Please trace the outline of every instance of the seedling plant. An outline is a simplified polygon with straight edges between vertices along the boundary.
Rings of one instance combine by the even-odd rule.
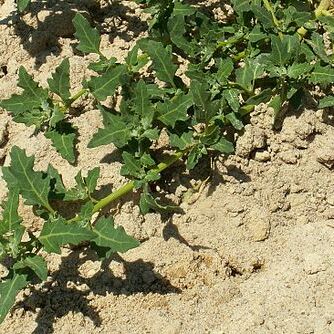
[[[129,179],[128,183],[104,197],[99,198],[96,191],[100,170],[95,166],[84,177],[80,171],[75,178],[76,186],[70,189],[65,188],[61,174],[50,164],[44,172],[34,170],[34,158],[15,145],[10,152],[11,164],[1,169],[8,188],[8,195],[2,206],[2,218],[0,222],[0,259],[9,272],[0,282],[0,321],[4,320],[15,301],[17,293],[27,285],[46,280],[48,275],[47,264],[43,256],[44,252],[60,254],[62,246],[84,244],[96,251],[102,260],[115,252],[124,252],[139,245],[138,241],[128,235],[122,227],[115,225],[111,216],[96,215],[104,208],[133,190],[140,193],[139,205],[142,213],[176,209],[159,202],[150,189],[150,184],[161,180],[163,171],[178,161],[184,161],[188,170],[193,169],[204,156],[233,153],[235,134],[241,132],[249,114],[259,103],[266,103],[274,109],[273,126],[277,124],[282,111],[288,108],[298,110],[310,101],[320,108],[334,107],[334,97],[331,93],[331,85],[334,79],[333,54],[334,20],[330,1],[315,3],[304,1],[232,0],[233,14],[227,15],[224,22],[218,22],[198,9],[180,0],[139,0],[151,14],[148,37],[138,40],[123,62],[105,56],[101,50],[100,34],[83,15],[77,13],[73,20],[78,41],[77,50],[83,54],[95,53],[98,59],[88,66],[96,74],[82,83],[82,89],[70,95],[70,60],[65,58],[49,78],[47,88],[39,85],[23,66],[18,69],[18,84],[22,91],[1,102],[0,106],[10,114],[14,121],[35,128],[35,134],[42,132],[62,157],[72,164],[76,164],[77,129],[72,125],[73,105],[78,99],[88,96],[92,98],[103,118],[103,127],[93,135],[88,145],[88,149],[113,143],[122,155],[121,174]],[[40,233],[31,232],[28,222],[23,222],[17,211],[20,198],[45,222]],[[78,212],[69,216],[57,209],[64,203],[80,203]],[[169,143],[162,155],[156,148],[162,135],[168,135]],[[23,12],[29,4],[29,0],[19,0],[18,9]],[[108,98],[115,102],[107,108],[105,102]],[[316,96],[312,93],[316,87],[318,91]]]

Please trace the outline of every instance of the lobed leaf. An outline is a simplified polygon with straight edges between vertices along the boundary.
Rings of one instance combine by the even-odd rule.
[[[114,220],[110,217],[106,218],[102,216],[97,222],[93,229],[95,236],[92,241],[96,243],[96,245],[101,247],[105,247],[114,252],[120,252],[122,253],[128,251],[128,250],[139,246],[141,244],[137,240],[130,236],[126,234],[124,228],[120,226],[118,227],[114,227]]]
[[[24,151],[15,145],[12,149],[10,154],[11,158],[11,166],[4,168],[4,177],[9,187],[16,186],[28,204],[33,205],[38,205],[43,207],[49,211],[53,212],[48,200],[48,196],[50,189],[50,181],[49,177],[44,177],[42,172],[37,172],[33,170],[34,164],[34,156],[28,157]]]
[[[64,245],[69,244],[77,245],[83,241],[92,240],[94,237],[94,233],[90,230],[86,228],[79,226],[76,224],[67,224],[63,218],[59,217],[53,221],[47,221],[44,225],[40,235],[38,238],[43,245],[46,252],[51,253],[55,253],[60,254],[60,247]]]

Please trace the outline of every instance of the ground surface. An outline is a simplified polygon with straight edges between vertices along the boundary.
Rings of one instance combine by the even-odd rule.
[[[185,213],[164,219],[154,213],[142,218],[130,195],[123,203],[115,218],[131,234],[143,241],[141,246],[100,266],[94,254],[84,250],[72,251],[64,249],[62,256],[49,256],[50,279],[46,284],[25,290],[19,296],[17,306],[0,327],[0,333],[266,333],[334,333],[334,181],[332,168],[334,164],[334,128],[333,113],[320,111],[306,110],[299,114],[286,114],[280,131],[274,132],[271,126],[272,112],[263,106],[252,114],[250,123],[238,140],[236,154],[218,162],[207,187],[199,194],[183,197],[191,182],[208,177],[204,172],[178,178],[179,166],[171,171],[173,199],[180,202]],[[22,64],[43,83],[64,57],[70,57],[73,90],[78,88],[83,77],[89,75],[86,66],[88,59],[74,53],[73,29],[71,25],[71,11],[91,12],[103,33],[103,46],[106,54],[122,58],[137,37],[146,31],[145,19],[140,10],[129,1],[123,1],[111,6],[106,3],[99,9],[93,1],[69,2],[55,1],[52,16],[50,9],[34,8],[35,15],[26,14],[21,22],[11,25],[16,19],[10,14],[13,9],[13,1],[7,0],[0,7],[0,98],[6,98],[16,91],[17,68]],[[97,110],[92,110],[89,101],[78,102],[81,112],[73,121],[78,126],[80,135],[78,165],[74,168],[61,158],[43,136],[32,136],[33,130],[12,122],[5,112],[0,110],[0,163],[9,164],[8,152],[13,145],[17,145],[36,155],[37,169],[45,169],[50,162],[62,172],[67,185],[71,185],[74,176],[79,169],[87,170],[99,165],[102,171],[100,186],[117,187],[125,181],[119,174],[119,165],[112,145],[87,150],[87,143],[102,122]],[[40,224],[26,207],[20,210],[33,229],[38,230]],[[0,200],[6,197],[5,183],[0,179]],[[4,135],[6,127],[9,134],[7,140]]]

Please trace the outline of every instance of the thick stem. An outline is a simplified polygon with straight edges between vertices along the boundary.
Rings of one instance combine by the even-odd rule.
[[[95,205],[93,210],[94,214],[111,203],[125,195],[134,189],[134,183],[135,182],[131,181],[126,184],[112,193],[98,201]],[[189,151],[187,150],[183,151],[181,151],[176,153],[171,156],[165,161],[158,164],[153,170],[159,173],[166,169],[177,161],[185,154]]]
[[[280,25],[279,21],[275,15],[274,9],[273,8],[269,0],[263,0],[264,5],[267,10],[271,13],[273,21],[276,27],[279,27]]]

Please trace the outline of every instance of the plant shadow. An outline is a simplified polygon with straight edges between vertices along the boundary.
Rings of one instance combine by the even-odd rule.
[[[98,256],[92,250],[84,249],[75,249],[67,256],[62,259],[59,269],[52,273],[51,278],[38,289],[32,288],[31,293],[20,302],[16,304],[16,308],[20,308],[38,313],[36,320],[37,326],[33,333],[36,334],[54,333],[53,325],[57,318],[63,317],[70,312],[80,313],[84,316],[90,318],[96,327],[102,326],[102,320],[97,311],[90,304],[90,296],[92,292],[94,295],[105,296],[108,294],[119,295],[133,295],[138,293],[145,294],[157,294],[161,295],[182,293],[180,289],[174,286],[165,278],[154,271],[154,264],[150,262],[146,262],[141,259],[129,263],[120,256],[116,254],[109,258],[102,261],[100,270],[90,277],[83,277],[80,272],[79,267],[89,260],[94,261],[98,261]],[[115,276],[109,266],[113,261],[122,266],[123,272],[121,277]]]
[[[0,20],[0,25],[12,25],[16,36],[20,37],[20,43],[25,50],[35,59],[35,66],[38,68],[44,63],[49,55],[59,56],[62,51],[64,38],[73,38],[75,30],[73,25],[72,20],[77,12],[82,13],[90,22],[94,26],[103,34],[107,34],[111,43],[117,37],[128,42],[139,36],[143,31],[147,30],[147,23],[139,18],[132,7],[116,0],[111,0],[104,4],[93,1],[64,1],[66,0],[55,1],[49,0],[32,2],[28,10],[21,14],[14,12],[10,13],[8,17]],[[79,53],[74,48],[74,53]]]

